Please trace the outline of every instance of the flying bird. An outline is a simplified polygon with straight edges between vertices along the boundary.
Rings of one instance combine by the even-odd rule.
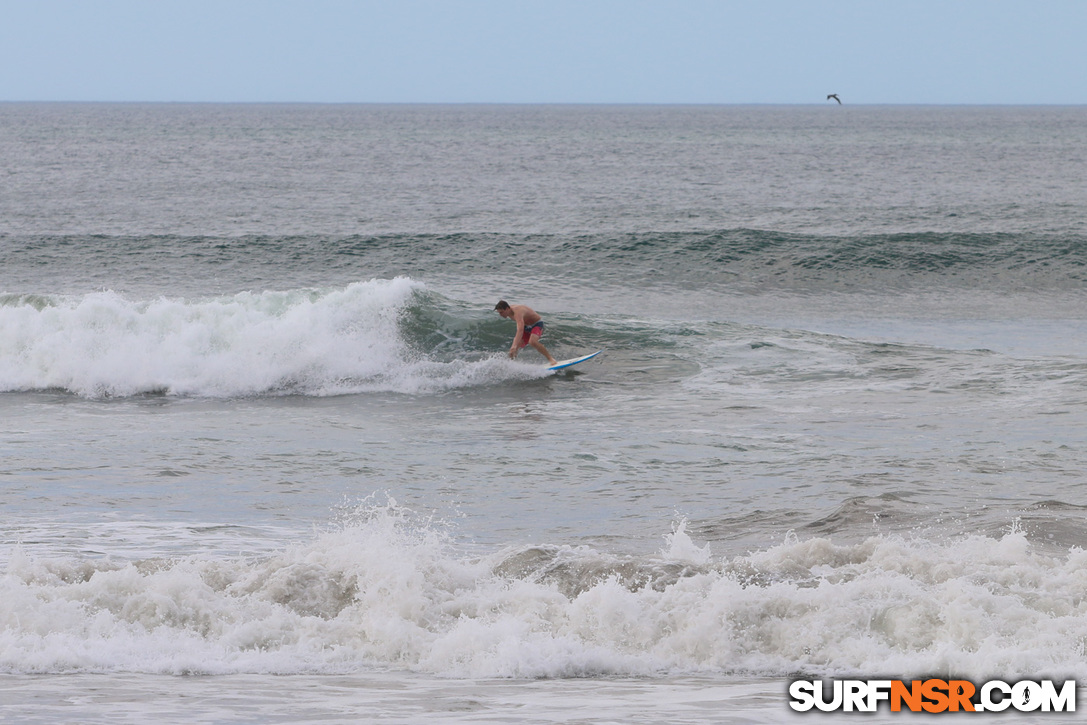
[[[840,106],[842,102],[836,93],[832,93],[827,95],[827,100],[833,99],[837,101]]]

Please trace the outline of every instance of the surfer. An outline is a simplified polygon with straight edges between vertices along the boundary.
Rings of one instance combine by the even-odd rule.
[[[540,315],[530,308],[524,305],[511,305],[504,300],[500,300],[495,307],[501,317],[516,320],[517,327],[513,342],[508,354],[511,359],[515,359],[521,348],[530,345],[548,359],[549,364],[553,365],[558,364],[540,341],[540,337],[543,333],[544,325]]]

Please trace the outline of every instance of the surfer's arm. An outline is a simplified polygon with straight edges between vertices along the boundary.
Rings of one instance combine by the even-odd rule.
[[[516,318],[517,327],[514,338],[509,353],[509,357],[515,360],[520,348],[519,344],[523,336],[525,327],[524,316],[519,314]]]

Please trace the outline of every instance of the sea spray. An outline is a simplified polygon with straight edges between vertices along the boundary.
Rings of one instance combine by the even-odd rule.
[[[675,524],[668,547],[655,555],[623,555],[582,547],[509,549],[478,556],[460,552],[451,527],[422,518],[392,502],[364,505],[339,525],[271,555],[256,557],[193,556],[125,562],[82,558],[46,558],[16,549],[0,582],[0,670],[10,673],[89,672],[314,673],[390,668],[455,677],[542,677],[700,673],[743,673],[763,675],[867,673],[908,676],[919,673],[950,673],[966,677],[1084,676],[1083,649],[1087,636],[1087,554],[1077,549],[1058,554],[1040,552],[1014,529],[997,539],[974,535],[939,542],[878,535],[852,545],[795,537],[750,555],[716,559]]]
[[[0,309],[0,391],[57,389],[96,398],[156,393],[178,396],[219,397],[288,394],[327,395],[370,391],[421,392],[482,383],[512,376],[524,377],[532,370],[495,360],[430,360],[426,350],[414,350],[401,330],[401,317],[426,286],[408,278],[353,283],[343,288],[250,292],[203,300],[167,299],[137,301],[113,292],[98,292],[76,297],[55,296],[46,298],[6,295]]]

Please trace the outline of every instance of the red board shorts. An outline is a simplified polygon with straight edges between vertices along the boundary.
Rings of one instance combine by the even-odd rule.
[[[539,321],[530,327],[526,326],[524,330],[521,345],[522,348],[528,345],[531,337],[534,334],[542,337],[544,325],[542,321]]]

